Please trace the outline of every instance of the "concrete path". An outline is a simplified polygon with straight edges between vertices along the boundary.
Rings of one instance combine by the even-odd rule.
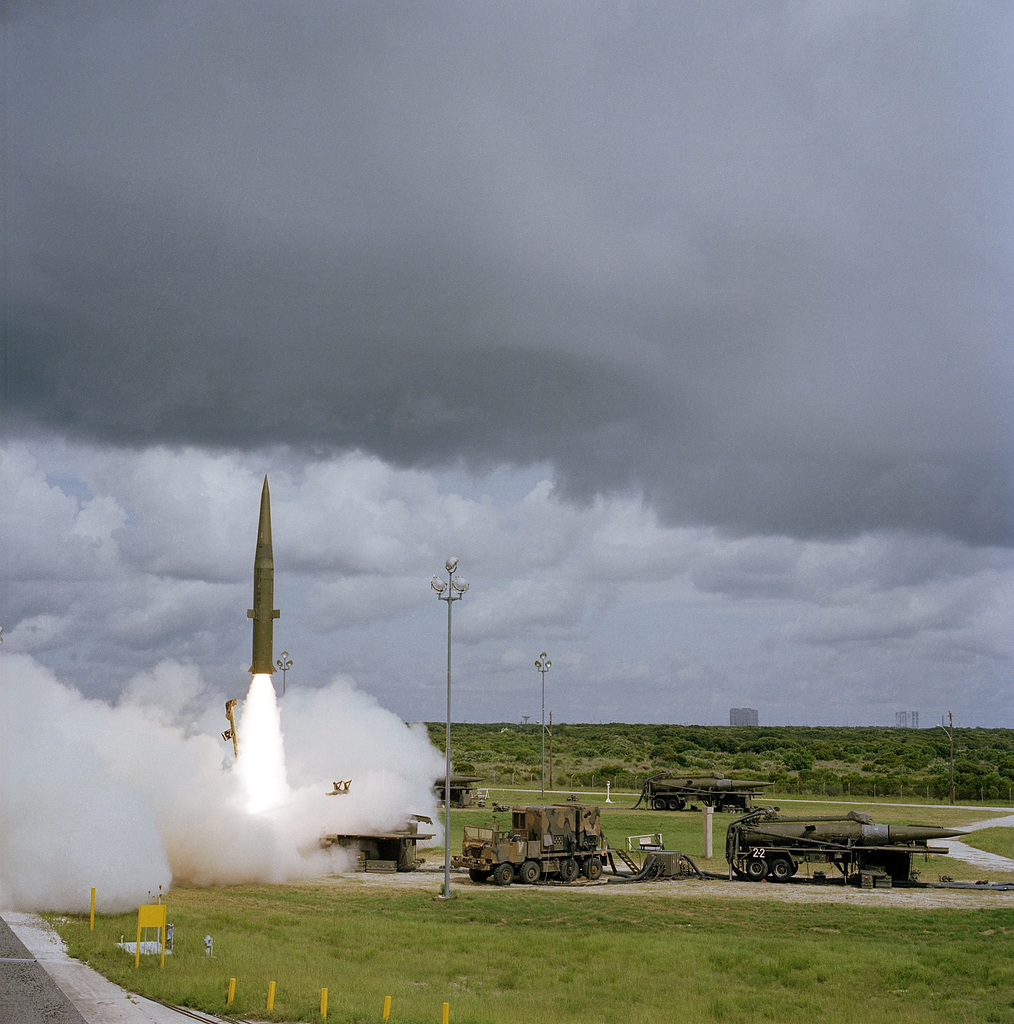
[[[184,1018],[171,1008],[127,992],[82,963],[69,957],[63,942],[54,930],[35,914],[6,911],[0,919],[0,958],[33,960],[30,964],[0,963],[0,1020],[0,1024],[146,1024],[180,1024]],[[21,951],[8,954],[7,948]]]
[[[957,839],[933,840],[947,849],[949,855],[978,867],[989,869],[1014,872],[1014,859],[1004,857],[1000,855],[980,850]],[[962,827],[970,831],[993,827],[1014,827],[1014,813],[1006,816],[973,823]]]
[[[57,985],[32,953],[14,933],[6,922],[0,919],[0,1024],[85,1024],[84,1019],[70,1000]]]

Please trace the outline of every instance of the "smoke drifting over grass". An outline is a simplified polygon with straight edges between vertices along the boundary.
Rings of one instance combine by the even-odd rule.
[[[262,811],[249,811],[251,790],[218,733],[225,725],[224,696],[207,691],[192,668],[167,662],[133,686],[115,706],[87,698],[26,655],[0,655],[0,822],[0,909],[86,911],[94,885],[98,908],[105,913],[126,910],[175,882],[201,885],[284,881],[348,867],[347,854],[319,849],[318,838],[325,832],[381,831],[403,826],[409,814],[434,814],[432,783],[442,772],[442,759],[420,726],[410,728],[344,679],[336,679],[324,689],[289,693],[279,711],[285,751],[283,777],[271,776],[272,794]],[[348,795],[326,795],[336,779],[353,779]],[[237,707],[242,758],[243,731],[249,698]]]

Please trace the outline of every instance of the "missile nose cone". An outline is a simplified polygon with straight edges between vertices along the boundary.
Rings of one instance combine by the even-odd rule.
[[[967,833],[963,830],[949,829],[932,826],[914,825],[889,827],[890,841],[903,843],[914,842],[924,842],[934,840],[961,836]]]
[[[253,674],[273,674],[273,620],[281,615],[273,606],[273,557],[271,531],[270,496],[267,476],[265,475],[261,497],[254,568],[254,586],[253,607],[246,613],[253,621],[253,656],[249,671]]]

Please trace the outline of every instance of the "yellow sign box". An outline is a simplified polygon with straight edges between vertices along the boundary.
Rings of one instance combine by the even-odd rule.
[[[164,967],[165,959],[166,924],[166,904],[157,904],[155,905],[139,905],[135,962],[135,968],[139,967],[142,928],[148,928],[152,927],[161,929],[161,959],[160,966]]]

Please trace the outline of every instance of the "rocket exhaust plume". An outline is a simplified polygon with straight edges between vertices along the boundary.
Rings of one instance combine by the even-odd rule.
[[[245,792],[247,811],[254,814],[274,809],[286,803],[290,796],[287,778],[280,714],[270,677],[265,674],[255,674],[242,710],[236,771]]]
[[[270,498],[267,476],[265,474],[261,498],[254,568],[254,586],[253,607],[246,613],[253,621],[252,660],[249,673],[273,675],[273,619],[280,617],[280,612],[273,608],[273,557],[271,531]]]

